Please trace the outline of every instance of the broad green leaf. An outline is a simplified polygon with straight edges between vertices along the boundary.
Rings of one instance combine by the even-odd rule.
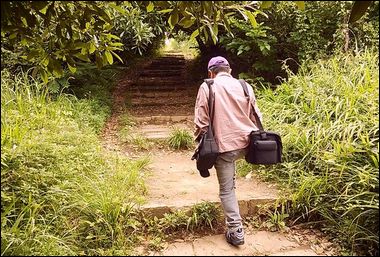
[[[254,11],[255,16],[257,16],[257,14],[260,14],[267,18],[268,18],[268,15],[262,11],[258,9]]]
[[[118,46],[124,46],[124,44],[120,42],[111,42],[110,45],[113,46],[117,47]]]
[[[172,29],[178,22],[178,13],[177,9],[174,9],[174,10],[171,14],[168,20],[169,25]]]
[[[214,30],[210,23],[208,23],[207,26],[209,29],[212,41],[213,41],[214,45],[216,44],[217,38],[214,32]],[[207,42],[207,37],[206,40]]]
[[[111,52],[115,57],[119,59],[121,63],[125,63],[123,61],[119,55],[112,51]]]
[[[178,24],[184,28],[188,28],[192,26],[194,24],[195,20],[195,18],[191,17],[183,17],[179,22]]]
[[[112,55],[110,51],[106,50],[105,53],[105,55],[109,64],[113,64],[113,59]]]
[[[31,2],[31,4],[33,8],[34,9],[40,11],[43,9],[48,7],[49,2],[45,1],[35,1]],[[43,14],[45,14],[44,12]]]
[[[40,12],[45,15],[49,6],[47,4],[44,8],[39,10],[39,12]]]
[[[107,33],[106,35],[108,39],[115,39],[119,40],[121,39],[117,36],[112,34]]]
[[[255,16],[252,12],[248,11],[245,12],[248,17],[250,21],[252,26],[255,28],[259,27],[258,26],[257,22],[255,18]]]
[[[91,61],[88,57],[87,55],[82,55],[81,53],[77,53],[75,54],[74,55],[74,56],[81,60],[86,62],[90,62]]]
[[[355,1],[355,2],[351,10],[349,21],[349,24],[354,22],[358,20],[364,15],[366,11],[373,1]]]
[[[167,13],[172,11],[174,9],[166,9],[158,11],[158,13]]]
[[[41,76],[42,79],[45,84],[49,83],[48,82],[48,75],[45,70],[41,70],[40,72]]]
[[[126,10],[125,10],[121,7],[116,5],[116,4],[115,4],[112,3],[108,5],[113,8],[122,14],[126,14]]]
[[[26,46],[27,44],[27,40],[24,36],[21,40],[21,45]]]
[[[28,25],[27,21],[25,17],[21,17],[21,19],[24,25],[27,27]]]
[[[83,55],[87,55],[88,51],[87,45],[85,48],[84,46],[81,50],[81,54]]]
[[[47,67],[49,63],[49,59],[50,58],[46,57],[42,60],[41,64],[45,66],[46,67]]]
[[[28,61],[35,59],[33,58],[39,55],[39,51],[35,50],[33,50],[31,51],[30,52],[27,56],[27,60],[30,60]]]
[[[95,52],[96,48],[95,44],[91,42],[90,41],[89,50],[90,55],[91,54]]]
[[[274,1],[262,1],[260,6],[262,9],[266,9],[270,7],[271,7],[271,6],[273,2]]]
[[[303,1],[295,1],[298,7],[298,9],[303,10],[305,9],[305,2]]]
[[[68,63],[68,67],[71,72],[74,73],[76,72],[77,68],[72,66],[69,64]]]
[[[197,30],[193,31],[190,37],[189,41],[191,41],[195,39],[199,34],[199,29],[195,29]]]
[[[53,65],[53,75],[56,77],[62,77],[63,75],[63,70],[60,62],[56,60],[54,60]]]
[[[147,7],[146,8],[147,12],[149,12],[153,11],[154,7],[154,5],[152,1],[149,1],[149,3]]]

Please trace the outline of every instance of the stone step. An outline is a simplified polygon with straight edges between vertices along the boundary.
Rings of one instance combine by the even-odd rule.
[[[186,82],[183,77],[177,74],[177,76],[167,77],[168,78],[162,77],[142,77],[140,76],[136,82],[138,85],[147,84],[162,84],[166,85],[171,84],[169,85],[176,84],[185,84]]]
[[[163,56],[155,58],[154,60],[167,61],[185,61],[185,57],[182,55],[165,55],[167,56]]]
[[[185,60],[152,60],[149,66],[147,67],[151,67],[156,66],[163,68],[161,67],[166,67],[174,66],[178,67],[183,68],[186,62],[185,61]]]
[[[189,90],[189,88],[185,86],[177,85],[158,85],[154,86],[138,86],[132,87],[128,90],[131,92],[150,92],[154,91],[159,92],[178,91],[184,91]]]
[[[174,123],[190,121],[192,122],[194,119],[194,115],[179,115],[175,116],[151,116],[145,117],[147,116],[141,117],[134,117],[134,121],[135,121],[138,123],[160,124],[165,123]]]
[[[177,65],[179,64],[172,64],[158,65],[154,64],[153,66],[152,64],[148,66],[143,69],[154,70],[165,70],[180,71],[184,70],[185,66],[183,64]]]
[[[159,251],[152,251],[140,249],[139,255],[143,253],[156,256],[323,256],[324,254],[319,255],[312,249],[310,241],[307,245],[300,244],[293,239],[288,237],[286,233],[263,231],[257,231],[253,230],[245,232],[245,244],[240,246],[232,246],[226,242],[224,234],[208,235],[193,239],[183,240],[178,240],[173,242],[167,243],[163,250]]]
[[[168,78],[182,76],[181,73],[177,72],[171,73],[154,73],[156,74],[150,73],[145,73],[143,72],[139,74],[140,78],[150,78],[154,79],[161,78]]]
[[[171,70],[144,70],[139,73],[139,76],[144,77],[169,77],[182,76],[182,69],[181,71]]]
[[[177,101],[173,102],[164,101],[166,100],[164,98],[163,101],[146,101],[136,100],[132,100],[131,104],[133,108],[137,106],[154,106],[158,107],[163,106],[171,106],[186,105],[191,104],[195,105],[195,99],[187,100],[182,100],[178,99]]]
[[[189,97],[196,98],[197,94],[197,89],[195,88],[190,88],[186,91],[171,91],[145,92],[130,92],[130,97],[133,99],[143,99],[162,98],[169,98],[167,99],[174,98],[180,98],[184,96]]]
[[[168,69],[159,69],[155,67],[147,67],[142,71],[146,72],[159,73],[177,72],[176,70]],[[183,69],[180,70],[183,71]]]
[[[172,53],[168,54],[164,54],[166,55],[162,57],[173,57],[183,59],[185,59],[185,56],[182,54],[175,53]]]
[[[171,153],[159,152],[155,153],[152,157],[152,163],[150,167],[152,174],[146,181],[147,189],[147,203],[141,206],[142,210],[147,214],[160,217],[169,212],[173,212],[177,210],[185,210],[196,204],[207,201],[213,203],[220,207],[219,202],[219,187],[216,175],[216,172],[214,168],[210,170],[210,177],[206,178],[201,177],[196,167],[196,162],[191,160],[193,150],[182,152],[169,152]],[[248,179],[244,178],[237,178],[236,183],[236,193],[242,216],[253,215],[257,210],[259,205],[270,204],[274,203],[278,197],[278,193],[275,187],[253,178]],[[188,130],[192,132],[193,127]],[[189,126],[194,125],[189,122]],[[146,128],[150,128],[148,124]]]
[[[165,139],[169,138],[173,130],[173,124],[166,125],[149,124],[145,125],[139,126],[138,130],[141,135],[148,139]],[[176,127],[185,129],[189,131],[191,134],[191,128],[187,125],[183,123],[179,123],[181,124],[176,124]]]
[[[135,117],[147,116],[147,113],[152,116],[167,115],[171,115],[175,116],[179,115],[183,116],[184,115],[190,115],[194,114],[194,105],[190,104],[188,105],[184,105],[180,106],[177,108],[175,108],[171,106],[165,107],[167,106],[161,106],[160,108],[148,106],[136,106],[130,109],[130,114]]]

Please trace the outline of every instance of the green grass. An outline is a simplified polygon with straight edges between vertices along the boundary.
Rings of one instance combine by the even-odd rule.
[[[52,97],[40,81],[32,78],[25,72],[14,75],[3,69],[1,87],[1,197],[1,255],[129,255],[136,238],[136,221],[134,207],[143,202],[146,189],[144,185],[145,168],[150,161],[146,158],[133,161],[102,150],[98,134],[110,112],[109,87],[113,82],[109,76],[110,70],[99,71],[95,81],[87,80],[87,85],[94,88],[90,95],[76,97],[62,93]],[[81,75],[77,74],[79,80]]]
[[[160,250],[163,248],[163,244],[166,239],[172,240],[178,237],[183,237],[184,233],[190,233],[192,234],[197,232],[215,228],[216,224],[222,220],[222,215],[220,207],[213,203],[206,201],[197,204],[186,210],[182,209],[169,213],[165,213],[163,217],[159,218],[155,216],[151,217],[145,217],[144,213],[140,213],[141,234],[147,239],[148,247],[152,250]]]
[[[185,129],[179,128],[174,128],[171,133],[168,140],[168,143],[170,147],[177,150],[182,149],[189,149],[193,146],[194,142],[193,137],[189,131]]]
[[[379,101],[378,54],[367,50],[355,56],[349,55],[337,56],[327,60],[320,60],[309,66],[302,66],[297,75],[291,74],[288,80],[278,87],[275,91],[268,89],[257,92],[258,103],[264,115],[264,128],[281,133],[283,142],[283,163],[266,169],[259,168],[257,172],[267,178],[279,181],[293,190],[292,215],[303,221],[318,222],[322,227],[348,246],[352,253],[363,251],[368,254],[378,254],[379,204]]]

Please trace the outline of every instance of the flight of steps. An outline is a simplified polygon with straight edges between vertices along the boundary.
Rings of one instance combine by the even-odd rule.
[[[195,103],[197,92],[199,85],[189,85],[185,78],[186,66],[186,60],[183,54],[175,53],[166,53],[164,56],[153,59],[144,67],[139,71],[138,76],[135,80],[129,87],[129,93],[131,114],[139,126],[138,130],[145,137],[149,139],[164,139],[169,136],[174,127],[186,129],[190,132],[193,128],[192,122]]]
[[[134,78],[128,92],[130,101],[130,112],[137,124],[136,131],[149,139],[167,139],[174,127],[186,128],[191,133],[194,128],[193,119],[194,107],[199,85],[190,85],[186,80],[186,61],[183,55],[176,53],[168,53],[162,57],[155,58],[140,70],[138,77]],[[156,149],[150,154],[151,162],[149,168],[152,174],[146,179],[147,195],[147,202],[140,207],[147,217],[163,218],[165,214],[176,212],[178,210],[188,210],[194,205],[205,202],[214,203],[222,213],[218,192],[219,188],[215,169],[210,170],[211,176],[207,178],[202,178],[196,168],[195,161],[190,160],[194,150],[175,151]],[[163,250],[150,250],[145,247],[136,248],[136,255],[170,256],[221,255],[231,256],[236,255],[243,255],[308,256],[324,255],[315,251],[308,246],[290,239],[280,232],[273,232],[247,229],[245,239],[246,243],[242,246],[236,247],[229,245],[221,232],[210,231],[210,234],[201,236],[194,235],[190,237],[167,242]],[[236,178],[236,193],[239,203],[241,214],[243,218],[254,216],[262,205],[274,204],[280,196],[276,186],[261,181],[252,176],[250,177]],[[224,220],[219,220],[220,224],[224,225]]]

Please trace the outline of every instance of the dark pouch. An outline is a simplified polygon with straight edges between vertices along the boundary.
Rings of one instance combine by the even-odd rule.
[[[282,146],[281,137],[277,133],[273,132],[253,131],[250,135],[250,141],[247,154],[245,157],[246,161],[253,164],[273,164],[280,163],[281,161]]]
[[[208,102],[209,106],[210,120],[208,128],[206,133],[202,137],[198,146],[192,158],[192,160],[196,159],[196,166],[202,177],[206,177],[210,176],[208,169],[211,169],[215,163],[217,158],[219,154],[219,150],[214,137],[213,132],[212,125],[214,109],[214,96],[212,92],[211,83],[212,85],[213,80],[205,80],[209,88],[209,100]]]
[[[277,133],[269,131],[265,131],[257,114],[253,105],[251,109],[255,118],[255,120],[259,129],[258,131],[252,131],[249,136],[249,144],[247,153],[245,158],[248,163],[257,164],[276,164],[281,162],[282,150],[282,141],[280,135]],[[244,80],[239,80],[243,88],[245,94],[249,102],[249,95],[247,87]]]

